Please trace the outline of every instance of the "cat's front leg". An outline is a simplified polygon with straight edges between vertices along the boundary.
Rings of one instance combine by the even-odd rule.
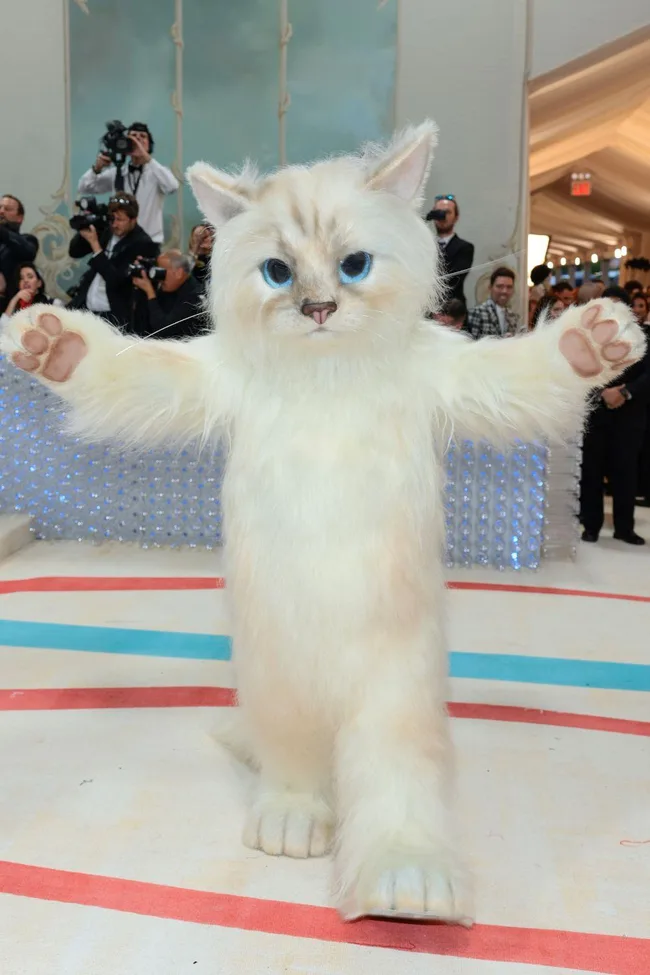
[[[422,380],[431,392],[435,413],[452,421],[454,432],[462,436],[507,439],[518,437],[523,439],[552,438],[572,433],[584,414],[586,398],[590,391],[608,384],[644,355],[647,340],[627,305],[607,299],[598,299],[582,306],[568,308],[556,321],[543,325],[530,334],[510,339],[483,339],[476,342],[463,342],[460,336],[448,336],[432,330],[429,336],[429,358],[422,356],[422,363],[431,367]]]
[[[450,750],[446,710],[427,668],[418,667],[417,659],[430,652],[426,636],[403,638],[403,646],[394,646],[395,665],[378,660],[377,654],[355,716],[340,728],[336,751],[336,784],[339,827],[336,857],[340,912],[347,921],[364,916],[445,921],[470,925],[472,912],[467,877],[456,856],[449,823],[450,786],[449,781]],[[442,645],[438,651],[444,661],[445,655]]]
[[[229,377],[215,376],[219,358],[211,335],[188,342],[146,340],[124,335],[91,312],[37,305],[17,313],[8,321],[0,337],[0,350],[18,368],[28,373],[62,397],[71,407],[71,419],[74,430],[90,438],[114,437],[124,442],[149,445],[163,441],[185,442],[205,436],[229,417]]]

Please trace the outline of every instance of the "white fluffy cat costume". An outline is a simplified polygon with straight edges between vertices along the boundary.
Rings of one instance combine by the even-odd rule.
[[[199,162],[187,174],[202,211],[218,229],[210,303],[217,330],[187,343],[129,340],[89,313],[32,309],[14,315],[1,344],[16,364],[51,385],[71,404],[75,427],[91,437],[110,436],[131,443],[207,441],[225,432],[234,434],[223,492],[236,673],[242,725],[238,742],[259,770],[259,790],[244,830],[244,843],[273,855],[322,856],[334,840],[339,905],[346,919],[363,915],[470,920],[466,886],[456,860],[449,818],[449,765],[441,549],[443,541],[439,453],[454,430],[471,437],[547,438],[573,426],[590,388],[603,385],[642,355],[644,340],[627,307],[603,300],[567,310],[557,322],[520,339],[472,341],[423,319],[436,267],[436,243],[416,211],[429,169],[436,130],[428,123],[403,133],[387,150],[286,169],[262,180],[248,171],[234,178]]]

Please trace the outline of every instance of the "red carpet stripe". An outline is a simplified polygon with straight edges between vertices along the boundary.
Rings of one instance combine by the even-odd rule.
[[[565,968],[620,975],[645,975],[650,969],[650,940],[608,935],[478,924],[471,930],[453,927],[367,920],[347,925],[342,923],[333,909],[223,894],[0,861],[0,892],[42,900],[89,906],[147,916],[328,942],[369,946],[426,954]]]
[[[0,689],[0,711],[148,708],[205,707],[227,707],[236,705],[235,689],[223,687],[197,686],[170,687],[65,688],[57,689]],[[591,715],[549,711],[511,706],[464,702],[450,702],[448,706],[450,715],[455,718],[544,725],[650,737],[650,722]]]
[[[225,579],[221,577],[125,577],[62,577],[55,576],[8,580],[0,580],[0,594],[24,592],[87,592],[112,591],[167,591],[190,590],[211,590],[225,588]]]
[[[451,590],[523,593],[545,595],[553,595],[629,601],[635,602],[650,603],[650,595],[642,595],[552,587],[519,585],[500,583],[485,583],[458,581],[448,581],[447,588]]]
[[[170,591],[223,589],[226,585],[224,577],[63,577],[63,576],[7,580],[0,580],[0,595],[22,592],[81,592],[118,591]],[[449,590],[503,592],[566,596],[650,603],[650,595],[643,595],[550,587],[519,585],[503,583],[482,583],[456,580],[446,583]]]

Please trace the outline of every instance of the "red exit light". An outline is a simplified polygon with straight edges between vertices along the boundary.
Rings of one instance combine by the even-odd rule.
[[[589,174],[573,174],[571,181],[571,196],[587,196],[591,195],[591,178]]]

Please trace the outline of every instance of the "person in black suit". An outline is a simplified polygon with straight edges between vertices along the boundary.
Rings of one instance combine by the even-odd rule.
[[[582,541],[596,543],[604,521],[604,479],[606,475],[611,490],[613,503],[614,538],[633,545],[643,545],[646,541],[634,531],[634,513],[639,457],[643,441],[648,404],[650,400],[650,346],[641,361],[632,365],[606,388],[596,395],[596,405],[588,419],[584,438],[580,493],[580,520],[584,529]],[[622,288],[611,287],[603,291],[603,296],[632,305],[631,299]]]
[[[143,322],[146,318],[143,309],[144,295],[133,287],[127,268],[140,257],[157,258],[160,248],[138,224],[138,204],[133,194],[119,193],[109,200],[108,228],[99,234],[94,226],[79,231],[70,242],[69,256],[76,259],[92,254],[88,269],[81,279],[78,290],[69,307],[91,310],[129,334],[142,334]]]
[[[460,215],[457,201],[452,194],[435,196],[434,209],[427,214],[426,220],[434,223],[440,255],[440,273],[448,290],[447,299],[457,298],[466,304],[464,292],[464,283],[474,259],[474,245],[458,236],[454,229]],[[438,215],[443,213],[445,217],[436,219]]]
[[[25,213],[23,203],[16,197],[10,194],[4,194],[0,199],[0,312],[16,293],[19,268],[23,263],[33,262],[38,251],[39,243],[37,238],[30,234],[22,234],[21,229]]]

